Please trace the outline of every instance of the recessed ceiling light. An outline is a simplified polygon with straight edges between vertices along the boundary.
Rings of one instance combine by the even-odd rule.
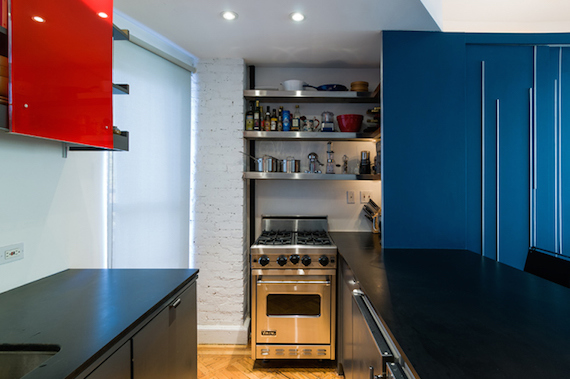
[[[238,17],[237,13],[230,11],[225,11],[221,13],[221,14],[224,19],[229,21],[234,20]]]
[[[43,18],[39,16],[33,16],[32,19],[37,22],[42,23],[44,23],[46,20]]]
[[[98,16],[105,19],[106,18],[108,18],[108,14],[107,14],[104,12],[100,12],[99,11]]]
[[[294,21],[299,22],[304,20],[305,18],[305,16],[301,13],[297,12],[293,12],[295,13],[290,14],[290,18]]]

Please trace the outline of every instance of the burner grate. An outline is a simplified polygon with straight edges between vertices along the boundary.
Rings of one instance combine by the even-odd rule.
[[[276,245],[274,246],[283,245],[291,245],[293,242],[293,233],[289,231],[263,231],[261,235],[257,240],[256,244],[261,245]]]
[[[330,239],[325,231],[304,231],[302,232],[298,232],[297,237],[297,245],[307,245],[324,246],[333,245]]]

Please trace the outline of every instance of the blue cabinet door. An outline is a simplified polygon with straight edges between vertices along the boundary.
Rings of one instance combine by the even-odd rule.
[[[536,70],[537,74],[536,107],[536,135],[534,159],[536,166],[534,173],[536,179],[534,184],[533,229],[533,236],[532,245],[538,248],[559,254],[570,256],[570,211],[570,67],[570,48],[541,46],[537,48]]]
[[[479,211],[470,212],[470,225],[480,222],[481,241],[479,245],[479,252],[486,256],[518,268],[523,268],[529,246],[530,230],[530,148],[532,127],[531,120],[533,76],[533,48],[528,46],[480,45],[467,45],[467,100],[466,165],[471,169],[467,183],[468,197],[473,201],[479,194]]]
[[[561,48],[560,55],[560,114],[560,160],[560,239],[560,253],[570,257],[570,47]]]
[[[533,170],[533,204],[532,215],[533,225],[531,246],[552,252],[556,252],[558,248],[557,237],[557,215],[558,211],[557,180],[557,161],[558,109],[559,49],[540,45],[537,49],[536,64],[536,82],[535,105],[536,113],[535,117],[536,129],[533,145],[533,160],[535,166]]]

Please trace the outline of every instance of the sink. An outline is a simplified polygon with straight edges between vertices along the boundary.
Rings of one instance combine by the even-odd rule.
[[[54,345],[26,344],[0,344],[0,379],[19,379],[38,367],[39,367],[46,361],[53,356],[60,350],[60,346]]]

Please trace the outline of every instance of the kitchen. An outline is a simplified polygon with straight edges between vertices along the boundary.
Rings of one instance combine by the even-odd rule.
[[[204,91],[196,100],[204,111],[199,114],[200,127],[211,131],[211,135],[198,135],[192,142],[198,145],[196,167],[208,169],[195,171],[195,182],[205,186],[197,189],[196,212],[192,219],[193,228],[192,249],[196,255],[192,258],[171,256],[167,262],[155,260],[151,253],[129,257],[116,263],[114,267],[199,267],[201,271],[199,283],[201,296],[200,331],[204,339],[210,334],[211,342],[241,343],[247,334],[247,268],[247,255],[248,244],[244,242],[244,189],[241,177],[243,169],[242,151],[243,110],[240,104],[229,112],[211,113],[227,104],[213,101],[206,109],[208,96],[228,95],[228,103],[242,101],[246,81],[241,79],[246,71],[243,60],[238,59],[199,60],[196,74],[192,84]],[[2,209],[12,210],[3,214],[2,246],[24,241],[27,255],[22,261],[2,267],[2,290],[6,290],[71,267],[106,267],[106,258],[99,253],[105,250],[105,213],[98,210],[101,203],[106,208],[106,187],[99,178],[106,164],[101,154],[70,152],[67,161],[61,158],[61,145],[44,141],[31,142],[22,137],[12,136],[11,140],[2,139],[3,162],[10,163],[8,174],[2,176],[22,185],[9,186]],[[199,230],[218,230],[220,222],[208,216],[213,212],[228,210],[227,205],[220,204],[220,199],[227,201],[227,193],[232,193],[232,210],[224,219],[224,237],[214,240],[200,234]],[[360,215],[360,204],[349,208],[349,218],[360,223],[354,230],[366,227],[368,221]],[[19,215],[23,204],[39,204],[44,213]],[[331,201],[345,207],[347,187],[332,191],[337,198]],[[203,180],[216,175],[228,178],[222,185],[207,184]],[[241,80],[230,87],[227,81],[217,80],[222,73]],[[212,163],[217,159],[226,160],[229,151],[232,157],[223,167]],[[326,78],[315,77],[316,84],[327,83],[333,80],[330,76]],[[119,24],[139,37],[144,32]],[[277,85],[282,80],[291,79],[291,75],[264,85]],[[135,127],[130,125],[125,127],[135,139]],[[115,154],[115,159],[135,159]],[[38,160],[49,167],[44,169],[38,165]],[[85,220],[85,214],[90,214],[90,225]],[[137,150],[133,149],[124,155],[134,155]],[[181,246],[174,246],[167,251],[175,251]],[[375,194],[372,198],[378,202],[380,195]],[[207,299],[219,299],[221,293],[225,301]],[[123,97],[114,101],[127,102]],[[412,25],[402,29],[417,29]],[[130,82],[134,92],[136,83]],[[19,204],[10,199],[21,199]],[[334,225],[333,230],[344,230]],[[202,256],[199,251],[209,251]],[[220,139],[227,145],[220,146]],[[215,190],[216,196],[208,197]],[[371,85],[377,84],[370,78]]]

